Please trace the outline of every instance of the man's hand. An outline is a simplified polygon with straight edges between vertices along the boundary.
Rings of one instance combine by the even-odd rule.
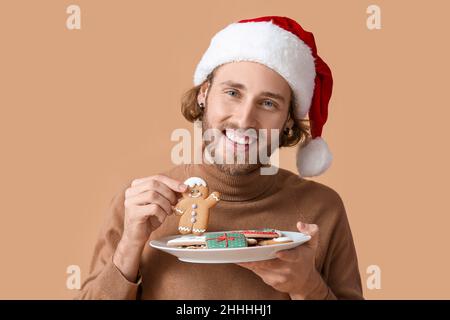
[[[173,214],[173,207],[176,203],[182,192],[188,187],[181,182],[163,175],[152,176],[133,180],[130,187],[125,191],[125,200],[124,204],[125,208],[124,227],[123,233],[121,241],[125,242],[131,246],[144,246],[151,233],[159,227],[169,215]]]
[[[173,208],[182,192],[188,187],[181,182],[162,175],[157,175],[133,180],[130,187],[125,192],[125,196],[124,205],[125,209],[124,218],[124,230],[113,257],[113,262],[120,271],[129,281],[134,282],[138,273],[140,258],[143,249],[151,233],[159,227],[172,212]]]
[[[328,287],[321,277],[320,273],[316,270],[315,259],[318,245],[319,233],[318,225],[312,224],[306,224],[302,222],[298,222],[297,227],[300,232],[310,235],[312,239],[302,245],[292,249],[277,252],[277,258],[272,260],[244,263],[240,263],[239,265],[252,271],[262,279],[267,284],[279,291],[288,293],[292,299],[324,299],[328,293]]]

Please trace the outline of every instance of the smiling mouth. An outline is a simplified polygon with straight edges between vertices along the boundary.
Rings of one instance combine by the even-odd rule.
[[[227,139],[231,142],[236,145],[248,146],[251,144],[256,142],[257,140],[256,134],[252,134],[252,132],[243,132],[239,130],[233,129],[226,129],[222,131],[222,132]]]
[[[196,193],[198,194],[193,195],[195,194],[191,194],[191,198],[197,198],[201,196],[201,193]]]

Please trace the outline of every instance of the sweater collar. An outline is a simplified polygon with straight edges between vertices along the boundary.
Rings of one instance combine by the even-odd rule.
[[[210,192],[216,191],[221,193],[221,199],[225,201],[248,201],[259,197],[269,189],[275,182],[278,175],[262,175],[260,169],[257,169],[245,175],[230,175],[222,171],[216,166],[212,164],[198,164],[194,165],[191,165],[189,171],[190,176],[196,176],[204,179],[207,183],[209,191]]]

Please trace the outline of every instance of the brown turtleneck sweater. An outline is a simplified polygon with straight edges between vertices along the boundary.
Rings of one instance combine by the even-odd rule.
[[[280,169],[276,175],[260,175],[260,169],[244,176],[228,176],[210,165],[180,165],[163,174],[182,181],[192,176],[201,177],[207,182],[210,192],[217,191],[221,193],[221,201],[212,209],[209,222],[208,231],[218,231],[238,229],[272,228],[289,231],[297,231],[296,226],[297,221],[318,224],[320,232],[318,252],[316,259],[316,266],[329,288],[328,299],[363,299],[356,252],[344,205],[339,195],[332,189],[322,184],[302,178],[288,171]],[[278,291],[263,282],[259,277],[249,270],[234,264],[195,264],[182,262],[173,256],[155,249],[147,245],[142,253],[140,267],[141,281],[134,283],[128,281],[112,262],[112,256],[123,232],[124,203],[125,191],[131,183],[122,187],[112,201],[107,219],[101,231],[95,247],[89,274],[76,298],[83,299],[276,299],[290,299],[289,295]],[[179,234],[177,230],[179,217],[172,215],[151,235],[150,240],[170,235]]]

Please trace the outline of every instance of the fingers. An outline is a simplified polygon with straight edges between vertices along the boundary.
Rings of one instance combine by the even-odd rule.
[[[253,272],[258,276],[266,283],[270,285],[275,285],[281,283],[287,279],[287,276],[291,270],[287,267],[282,265],[276,266],[271,266],[264,261],[259,262],[241,263],[236,264]],[[277,261],[280,262],[278,259],[274,259],[270,262],[277,264]]]
[[[176,192],[184,192],[186,189],[188,187],[181,182],[163,175],[154,175],[156,176],[151,176],[143,178],[133,180],[133,181],[131,185],[133,187],[142,183],[143,183],[147,182],[151,180],[155,180],[160,182],[164,184],[171,189]]]
[[[184,192],[187,186],[174,179],[161,175],[147,177],[133,180],[130,188],[127,189],[125,193],[126,199],[126,203],[139,206],[144,206],[151,203],[155,203],[157,205],[169,215],[173,213],[172,205],[176,204],[178,199],[177,192]]]
[[[137,218],[144,221],[148,220],[153,227],[156,228],[164,221],[167,215],[171,215],[173,213],[173,209],[172,205],[176,205],[179,194],[186,190],[187,186],[177,180],[161,175],[157,175],[133,180],[130,187],[125,192],[125,200],[124,204],[129,213],[130,219]]]
[[[260,269],[263,270],[277,270],[283,268],[285,264],[283,263],[278,259],[270,259],[272,260],[258,261],[254,262],[238,263],[236,264],[247,269],[252,270]]]
[[[291,249],[278,251],[276,254],[277,258],[278,258],[281,260],[288,262],[296,262],[300,257],[301,251],[300,253],[301,247],[300,245],[299,247],[298,247]]]
[[[141,183],[127,189],[125,195],[130,198],[145,192],[152,190],[156,191],[164,197],[172,204],[176,204],[177,200],[177,197],[174,191],[171,190],[168,186],[161,182],[156,180],[151,179],[141,182]]]
[[[156,229],[157,228],[162,224],[162,223],[158,217],[154,216],[150,216],[149,221],[152,227]]]
[[[164,221],[167,215],[166,211],[163,209],[158,205],[154,203],[152,203],[147,205],[138,207],[136,212],[139,216],[146,217],[150,216],[150,222],[156,227]]]
[[[143,193],[137,195],[129,199],[128,200],[133,204],[141,207],[145,207],[145,205],[151,204],[155,204],[165,211],[168,215],[172,214],[172,207],[170,201],[166,199],[166,198],[156,191],[152,190],[150,190]]]
[[[160,227],[165,220],[167,216],[173,214],[173,209],[172,205],[176,205],[178,195],[186,190],[187,186],[174,179],[160,175],[132,180],[130,187],[125,192],[125,196],[124,205],[125,209],[124,226],[124,233],[130,241],[142,243],[147,240],[149,235],[155,230]]]
[[[319,229],[318,225],[314,224],[308,224],[300,221],[297,223],[297,227],[299,231],[312,237],[311,238],[308,242],[305,243],[306,247],[307,246],[315,248],[317,247],[319,239]]]
[[[242,267],[247,269],[252,270],[252,266],[253,267],[252,263],[235,263],[238,265]]]
[[[237,265],[238,265],[253,272],[259,276],[260,276],[260,271],[254,263],[250,262],[248,263],[237,263]]]
[[[308,224],[300,221],[297,223],[297,227],[299,231],[312,237],[318,233],[319,231],[318,225],[314,224]]]

